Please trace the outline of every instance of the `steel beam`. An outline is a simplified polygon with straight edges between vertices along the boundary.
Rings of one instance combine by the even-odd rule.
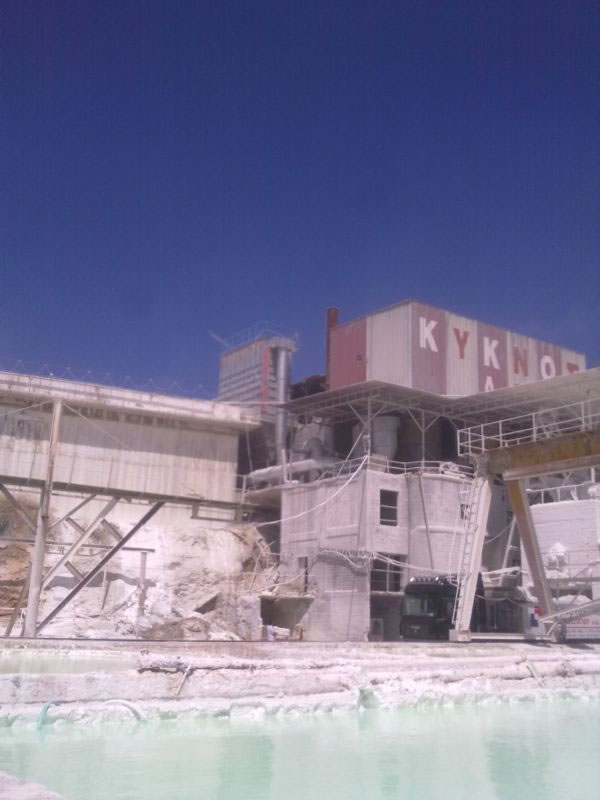
[[[547,579],[542,557],[528,500],[524,480],[506,480],[505,485],[518,526],[521,540],[533,581],[538,605],[542,612],[542,616],[548,616],[554,613],[554,603]]]
[[[85,498],[75,506],[62,517],[52,523],[48,527],[48,531],[56,527],[57,527],[78,511],[83,507],[93,500],[98,495],[92,494]]]
[[[105,566],[113,557],[164,505],[162,501],[154,504],[123,538],[118,542],[114,546],[82,579],[66,596],[46,617],[38,626],[36,633],[38,633],[67,605],[76,597],[79,593]]]
[[[600,429],[558,436],[554,438],[525,443],[488,451],[483,458],[489,471],[493,473],[502,473],[505,480],[515,480],[596,466],[600,464]]]
[[[54,402],[45,481],[41,491],[34,548],[32,555],[31,569],[24,632],[27,637],[35,637],[40,596],[42,588],[42,581],[45,550],[49,516],[49,507],[52,490],[54,469],[59,440],[59,433],[63,407],[61,399]]]
[[[3,483],[0,483],[0,491],[4,496],[17,514],[34,535],[36,534],[36,524],[27,513],[22,506],[16,499]]]
[[[120,541],[122,538],[122,534],[118,530],[115,525],[114,525],[106,519],[104,519],[102,525],[116,541]]]
[[[23,585],[15,606],[12,613],[8,624],[5,630],[4,635],[5,637],[9,637],[17,620],[19,612],[24,602],[28,592],[31,570],[31,565],[30,565],[23,583]]]
[[[69,561],[68,561],[66,562],[65,563],[65,567],[71,572],[72,576],[76,578],[76,580],[81,580],[83,576],[83,573],[79,572],[75,566]]]
[[[42,588],[46,588],[53,577],[77,552],[80,548],[91,536],[119,501],[119,498],[111,498],[97,515],[91,524],[82,532],[82,528],[74,520],[66,519],[75,529],[81,532],[80,538],[70,546],[68,550],[50,570],[46,574],[43,579]]]

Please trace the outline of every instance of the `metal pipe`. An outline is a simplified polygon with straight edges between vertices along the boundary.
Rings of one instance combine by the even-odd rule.
[[[304,459],[296,462],[292,461],[284,465],[273,466],[259,469],[250,473],[247,477],[250,481],[262,480],[267,481],[292,476],[290,475],[317,470],[321,470],[335,463],[334,459]]]
[[[278,465],[282,463],[282,451],[284,451],[286,446],[287,424],[287,415],[285,410],[282,406],[288,400],[289,364],[289,351],[285,346],[280,346],[276,348],[277,357],[276,362],[276,399],[278,404],[276,413],[275,424],[275,445],[277,461]]]
[[[434,563],[431,538],[425,498],[421,471],[418,474],[418,481],[425,529],[426,533],[429,555],[431,569],[434,569]]]
[[[36,631],[39,603],[42,586],[43,569],[48,525],[50,499],[52,491],[53,475],[58,444],[63,405],[61,400],[54,401],[45,484],[41,491],[37,522],[35,542],[32,557],[29,589],[24,631],[25,637],[36,637]]]

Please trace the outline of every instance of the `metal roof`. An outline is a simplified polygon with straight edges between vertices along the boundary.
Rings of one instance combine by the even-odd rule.
[[[301,398],[288,402],[285,406],[292,414],[322,416],[339,422],[356,417],[356,411],[366,413],[370,407],[372,413],[387,410],[417,410],[440,415],[465,422],[474,423],[512,417],[535,410],[566,405],[600,397],[600,367],[536,382],[458,398],[430,393],[380,381],[367,381]]]

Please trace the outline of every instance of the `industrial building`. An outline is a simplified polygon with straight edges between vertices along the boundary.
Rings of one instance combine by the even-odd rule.
[[[275,508],[281,519],[279,534],[281,589],[274,598],[264,598],[265,615],[275,624],[298,630],[309,640],[398,639],[400,602],[406,583],[415,576],[438,575],[458,576],[464,568],[465,546],[480,491],[472,459],[458,452],[457,431],[501,419],[509,421],[534,412],[540,437],[549,435],[561,414],[553,409],[580,402],[588,405],[600,396],[599,370],[586,370],[585,355],[416,302],[409,301],[343,324],[335,308],[327,313],[326,373],[322,390],[290,401],[285,407],[294,423],[289,426],[287,463],[251,471],[247,478],[248,496],[254,502]],[[490,576],[491,626],[514,632],[522,627],[519,610],[502,600],[521,562],[518,530],[503,480],[498,476],[491,480],[483,518],[482,564]],[[593,573],[600,532],[594,468],[573,475],[586,501],[574,510],[572,533],[562,535],[568,543],[577,536],[577,515],[587,513],[587,548],[576,568]],[[563,472],[558,478],[537,478],[537,487],[571,481]],[[547,508],[534,511],[546,530],[554,511]],[[551,535],[543,533],[543,545],[552,550]]]
[[[336,308],[327,310],[325,372],[292,383],[291,358],[299,343],[296,334],[264,323],[222,342],[218,398],[213,402],[12,373],[0,373],[0,534],[0,603],[5,635],[180,636],[187,620],[192,638],[226,635],[255,640],[269,630],[314,641],[397,640],[403,598],[410,580],[444,576],[457,587],[452,620],[457,637],[468,636],[479,571],[484,575],[488,630],[515,633],[523,630],[522,606],[534,600],[548,617],[563,603],[600,599],[600,498],[596,444],[566,441],[600,428],[600,368],[588,369],[582,354],[411,300],[343,323]],[[572,622],[578,633],[600,625],[600,620],[588,615]],[[554,441],[564,448],[544,451]]]
[[[75,635],[79,624],[98,636],[99,624],[110,608],[130,604],[132,591],[136,592],[133,622],[122,633],[137,636],[143,623],[152,616],[145,606],[156,606],[155,616],[171,618],[173,604],[192,609],[200,604],[206,571],[227,575],[241,569],[239,535],[231,535],[241,516],[236,487],[238,436],[257,427],[259,418],[247,407],[12,373],[0,373],[0,543],[2,550],[0,593],[6,631],[33,636],[54,629],[57,635]],[[106,625],[106,636],[115,634],[114,626]],[[21,627],[21,609],[27,610]]]

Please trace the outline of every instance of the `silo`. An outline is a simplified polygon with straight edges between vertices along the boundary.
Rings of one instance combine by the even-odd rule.
[[[398,434],[403,421],[397,416],[391,415],[381,415],[373,418],[371,422],[370,441],[370,451],[372,455],[382,456],[391,461],[395,459],[398,446]],[[354,447],[353,454],[356,458],[367,454],[369,448],[368,435],[361,422],[353,426],[353,439]]]
[[[445,574],[458,572],[463,538],[463,521],[461,515],[461,491],[468,488],[469,482],[457,476],[442,474],[430,474],[412,473],[408,477],[409,517],[409,547],[408,560],[411,565],[409,577],[418,575]]]

